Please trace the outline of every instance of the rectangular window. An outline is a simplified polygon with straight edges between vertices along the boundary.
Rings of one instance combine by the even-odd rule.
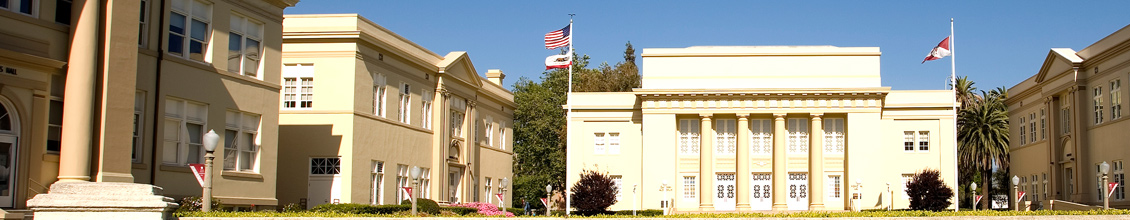
[[[827,191],[829,192],[828,197],[833,198],[840,198],[841,196],[841,180],[840,175],[829,175],[828,178],[828,189]]]
[[[498,124],[499,126],[498,131],[499,129],[499,148],[503,150],[506,150],[506,146],[507,141],[506,136],[506,131],[504,123],[501,120]],[[617,154],[619,149],[617,147]]]
[[[842,154],[845,150],[845,138],[844,119],[840,118],[828,118],[824,120],[824,151],[826,153]]]
[[[71,12],[73,1],[71,0],[56,0],[55,17],[55,22],[60,24],[69,25],[71,22]],[[141,10],[143,16],[145,11],[146,10]]]
[[[623,192],[626,190],[622,188],[623,177],[620,175],[610,175],[610,178],[614,184],[617,190],[618,189],[616,194],[616,198],[618,201],[622,201],[623,196]]]
[[[285,64],[283,70],[283,109],[312,109],[313,95],[314,66],[311,64]]]
[[[135,92],[135,96],[134,100],[135,102],[133,118],[132,139],[132,152],[131,157],[133,163],[142,163],[142,152],[144,125],[144,120],[143,120],[146,97],[144,92],[137,91],[139,92]]]
[[[910,198],[906,191],[905,190],[907,184],[913,181],[913,178],[914,174],[902,174],[902,182],[901,186],[893,186],[896,188],[892,188],[892,190],[901,191],[902,196],[905,200]]]
[[[336,157],[332,157],[328,158],[311,158],[310,175],[339,175],[341,171],[341,162],[340,158]]]
[[[387,90],[386,88],[387,84],[387,78],[383,74],[379,73],[372,73],[373,81],[373,97],[374,115],[385,117],[386,96]]]
[[[494,146],[494,129],[493,118],[488,116],[486,120],[484,122],[486,128],[484,131],[485,135],[485,139],[487,142],[487,146]]]
[[[1073,180],[1074,178],[1073,174],[1073,170],[1070,168],[1065,168],[1065,173],[1064,171],[1066,182],[1065,180],[1066,185],[1067,193],[1068,194],[1074,193],[1074,189],[1075,189]]]
[[[699,120],[691,119],[681,119],[679,122],[679,151],[681,155],[699,155],[700,135],[700,131]]]
[[[426,88],[422,90],[422,110],[421,119],[422,127],[426,129],[432,129],[432,118],[434,117],[432,114],[432,105],[435,93]]]
[[[151,7],[150,0],[140,0],[139,32],[138,33],[138,43],[139,47],[146,48],[148,36],[149,26],[149,12]],[[70,11],[69,8],[67,14],[69,22]],[[67,6],[68,8],[71,6]]]
[[[715,146],[717,154],[721,155],[730,156],[735,155],[736,149],[736,121],[732,119],[717,119],[715,126]]]
[[[1030,194],[1032,199],[1031,201],[1038,201],[1039,199],[1039,188],[1037,176],[1036,174],[1032,174],[1030,177],[1031,182],[1030,180],[1031,188],[1032,192],[1028,194]]]
[[[607,153],[615,155],[620,153],[620,134],[618,133],[608,133],[607,149]]]
[[[1098,175],[1095,178],[1096,188],[1095,188],[1097,191],[1095,195],[1096,195],[1096,201],[1102,201],[1102,196],[1105,196],[1104,192],[1106,187],[1107,187],[1105,183],[1104,184],[1102,180],[1101,163],[1096,163],[1095,166],[1096,170],[1095,170]]]
[[[792,154],[795,153],[807,153],[808,151],[809,140],[808,135],[809,128],[808,127],[808,119],[798,118],[794,118],[792,119],[788,119],[788,125],[787,130],[789,134],[788,139],[788,153]]]
[[[1117,119],[1121,117],[1121,98],[1120,79],[1116,79],[1110,82],[1111,89],[1110,94],[1111,110],[1110,108],[1111,116],[1111,120]]]
[[[1021,116],[1019,120],[1019,124],[1020,128],[1019,130],[1020,138],[1020,144],[1023,145],[1027,143],[1026,133],[1026,118],[1022,116]]]
[[[486,177],[485,180],[485,188],[486,202],[491,204],[494,197],[492,193],[492,180],[490,177]]]
[[[370,204],[377,205],[384,204],[383,197],[383,189],[384,161],[373,161],[373,165],[371,174],[370,195]]]
[[[1045,134],[1046,128],[1046,119],[1045,114],[1046,112],[1044,108],[1040,109],[1040,138],[1041,140],[1045,140],[1046,138],[1046,132]]]
[[[1103,108],[1102,89],[1101,87],[1097,87],[1093,89],[1093,97],[1094,119],[1094,124],[1098,124],[1102,123],[1104,118],[1103,113]]]
[[[1110,198],[1117,200],[1125,200],[1125,192],[1124,188],[1125,180],[1125,172],[1123,164],[1123,161],[1119,160],[1111,162],[1112,173],[1111,182],[1115,182],[1117,183],[1116,187],[1112,190],[1113,194]]]
[[[398,164],[397,169],[397,184],[398,188],[396,191],[396,200],[395,204],[401,204],[401,202],[406,200],[411,196],[402,188],[411,186],[410,178],[409,173],[409,166],[405,165]]]
[[[170,19],[169,33],[167,49],[169,53],[181,57],[202,62],[210,62],[211,60],[206,57],[210,40],[211,31],[210,27],[211,9],[212,5],[208,3],[198,0],[172,0]]]
[[[0,9],[8,10],[32,16],[36,16],[37,14],[35,9],[38,8],[38,0],[0,0]]]
[[[696,182],[696,177],[694,176],[683,176],[683,199],[686,200],[694,200],[696,197],[696,191],[697,187]]]
[[[226,118],[224,163],[224,170],[228,170],[250,172],[256,172],[258,169],[257,163],[259,155],[259,146],[260,140],[258,135],[261,123],[259,115],[245,112],[227,111]]]
[[[63,101],[61,100],[51,100],[49,103],[48,136],[46,149],[49,154],[59,154],[61,149],[61,128],[63,113]]]
[[[164,136],[163,157],[162,161],[164,164],[184,166],[191,163],[203,163],[203,158],[204,150],[202,146],[202,136],[205,132],[206,122],[208,109],[206,105],[189,101],[170,98],[166,100],[165,109]]]
[[[1034,143],[1036,140],[1036,122],[1035,113],[1030,113],[1029,116],[1029,143]]]
[[[400,89],[399,98],[400,102],[399,105],[399,121],[403,123],[409,123],[410,117],[409,118],[410,108],[410,96],[411,98],[410,89],[410,85],[406,83],[402,83]]]
[[[260,74],[260,63],[262,51],[262,31],[263,24],[257,21],[238,15],[233,15],[230,21],[228,64],[228,71],[234,73],[240,74],[254,78],[259,78]]]
[[[1060,113],[1061,118],[1060,122],[1061,122],[1062,133],[1065,134],[1069,133],[1071,129],[1071,124],[1070,122],[1071,116],[1069,107],[1065,107],[1061,109],[1061,115]]]
[[[772,128],[772,120],[766,119],[750,119],[750,146],[750,153],[757,155],[770,155],[772,152],[773,133]]]
[[[904,151],[910,152],[914,151],[915,141],[915,132],[913,131],[904,131]]]
[[[421,167],[422,172],[421,173],[420,179],[419,198],[430,198],[430,184],[431,176],[430,169]]]
[[[918,134],[918,145],[919,143],[918,150],[921,151],[929,151],[930,144],[929,131],[919,131]]]
[[[605,133],[595,133],[593,138],[594,154],[604,154],[605,143],[604,141]]]
[[[467,104],[465,100],[459,97],[452,96],[449,100],[451,108],[450,109],[451,112],[450,117],[450,129],[452,133],[451,136],[454,137],[463,137],[462,132],[464,117],[464,113]]]

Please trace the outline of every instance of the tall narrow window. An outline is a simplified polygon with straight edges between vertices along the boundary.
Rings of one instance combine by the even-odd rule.
[[[1046,137],[1046,119],[1045,112],[1046,114],[1046,109],[1041,108],[1040,111],[1040,139],[1045,141]]]
[[[431,176],[430,169],[428,168],[421,167],[420,184],[419,194],[420,198],[430,198],[430,184]]]
[[[1070,109],[1069,107],[1065,107],[1061,109],[1061,121],[1060,119],[1062,133],[1065,134],[1069,133],[1071,129],[1071,122],[1070,124],[1071,118]]]
[[[490,177],[486,177],[485,180],[485,188],[486,202],[491,204],[494,197],[492,193],[492,180]]]
[[[48,132],[47,144],[46,149],[49,154],[59,154],[61,149],[61,129],[63,113],[63,100],[51,100],[49,103]]]
[[[146,97],[144,92],[139,91],[135,93],[134,101],[135,102],[133,118],[132,141],[132,152],[131,157],[133,163],[141,163],[143,156],[141,156],[142,152],[144,125],[144,120],[143,120]]]
[[[1093,97],[1094,119],[1094,124],[1098,124],[1102,123],[1104,118],[1103,113],[1103,108],[1102,87],[1097,87],[1093,89]]]
[[[1117,183],[1116,187],[1111,191],[1113,192],[1112,199],[1119,200],[1125,200],[1125,170],[1123,165],[1123,161],[1119,160],[1111,162],[1111,167],[1113,171],[1111,181]]]
[[[1022,116],[1021,116],[1019,120],[1019,124],[1020,128],[1019,130],[1020,138],[1020,144],[1023,145],[1027,143],[1026,133],[1026,118]]]
[[[716,152],[720,155],[730,156],[735,155],[736,149],[736,122],[732,119],[717,119],[715,126],[715,142]]]
[[[206,105],[189,101],[167,98],[165,106],[165,120],[163,124],[164,140],[163,145],[162,162],[166,164],[183,166],[192,163],[202,163],[203,159],[202,136],[205,132],[207,113],[208,110]]]
[[[396,203],[398,204],[401,202],[411,197],[406,192],[402,187],[409,187],[410,185],[409,170],[409,166],[400,164],[397,164],[397,183],[398,189],[394,191],[396,191]]]
[[[411,96],[410,89],[410,85],[406,83],[402,83],[401,86],[399,96],[400,103],[399,104],[399,121],[405,123],[409,123],[410,104]]]
[[[683,199],[686,200],[692,200],[696,198],[696,188],[697,190],[696,177],[694,176],[683,176]]]
[[[620,153],[620,134],[618,133],[608,133],[607,149],[607,153],[615,155]]]
[[[206,58],[206,54],[210,40],[211,31],[210,27],[211,9],[212,5],[199,0],[172,0],[169,28],[168,47],[168,52],[176,56],[203,62],[209,62],[210,60]]]
[[[314,78],[314,66],[311,64],[285,64],[283,71],[283,109],[308,109],[312,108],[313,97],[314,93],[314,86],[313,82]]]
[[[610,175],[610,178],[612,181],[617,190],[616,197],[617,201],[622,201],[623,196],[623,192],[626,190],[622,187],[623,177],[620,175]]]
[[[499,136],[499,148],[503,150],[506,150],[507,144],[506,126],[505,125],[501,120],[498,124]]]
[[[254,78],[259,78],[260,68],[260,64],[262,49],[261,45],[262,39],[262,30],[263,24],[257,21],[238,15],[233,15],[230,20],[228,64],[228,71],[234,73],[240,74]]]
[[[384,161],[373,161],[373,166],[371,176],[370,200],[370,204],[379,205],[384,203],[383,194],[383,189]]]
[[[387,78],[383,74],[379,73],[372,73],[373,83],[373,106],[374,115],[385,117],[385,112],[387,87]]]
[[[450,109],[450,129],[452,132],[451,137],[463,137],[462,131],[464,118],[464,113],[466,110],[466,106],[467,104],[465,100],[459,97],[452,96],[449,100],[451,108]]]
[[[224,160],[224,169],[228,170],[248,172],[256,172],[259,153],[259,145],[260,115],[244,112],[228,111],[226,114],[225,145]]]
[[[422,110],[420,118],[421,118],[422,127],[426,129],[432,129],[432,118],[434,117],[432,114],[432,105],[435,93],[426,88],[422,90]]]
[[[60,24],[69,25],[71,22],[71,9],[73,4],[73,0],[56,0],[55,18],[55,22]],[[143,17],[145,12],[143,9],[142,13]]]
[[[604,154],[605,147],[605,143],[604,139],[605,137],[605,133],[601,133],[599,132],[594,134],[593,142],[594,150],[594,154]]]
[[[146,48],[147,43],[149,27],[149,13],[151,5],[149,4],[151,0],[140,0],[139,32],[138,33],[138,43],[139,47]],[[67,6],[67,20],[70,21],[70,5]]]
[[[807,153],[808,151],[809,138],[808,137],[808,119],[801,119],[795,118],[793,119],[788,119],[788,127],[787,129],[789,134],[788,139],[788,153]]]
[[[915,135],[914,131],[904,131],[904,151],[910,152],[914,151],[915,141]]]
[[[910,198],[906,191],[905,190],[907,183],[909,183],[913,181],[913,174],[902,174],[902,182],[901,187],[896,187],[898,188],[902,188],[902,190],[897,190],[902,192],[901,193],[904,199],[908,199]]]
[[[772,120],[764,119],[750,119],[750,130],[751,134],[749,135],[751,139],[749,143],[750,147],[750,152],[757,155],[768,155],[772,153]]]
[[[1029,118],[1029,143],[1033,143],[1037,140],[1036,133],[1036,122],[1035,113],[1030,113]]]
[[[826,118],[824,121],[824,137],[825,139],[823,144],[825,153],[843,154],[845,150],[845,138],[844,119],[840,118]]]
[[[930,145],[930,138],[929,131],[919,131],[918,134],[918,150],[921,151],[929,151]]]
[[[495,126],[494,126],[492,117],[488,116],[484,121],[485,127],[484,134],[485,132],[485,138],[487,142],[487,146],[494,146],[494,130]]]
[[[1111,80],[1110,85],[1111,89],[1110,94],[1111,110],[1110,108],[1111,116],[1111,120],[1117,119],[1121,117],[1121,102],[1122,102],[1121,98],[1120,79],[1116,79],[1112,81]]]
[[[829,175],[828,178],[828,197],[833,198],[840,198],[841,196],[841,180],[840,175]]]
[[[699,155],[700,135],[700,131],[699,120],[691,119],[681,119],[679,122],[679,151],[681,155]]]

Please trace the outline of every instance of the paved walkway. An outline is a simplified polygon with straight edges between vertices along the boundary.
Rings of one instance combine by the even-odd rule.
[[[853,217],[831,218],[755,218],[768,220],[775,219],[818,219],[827,220],[831,219],[838,220],[888,219],[895,220],[993,220],[1085,220],[1108,219],[1130,219],[1130,215],[1067,215],[1059,216],[1053,215],[1051,216],[959,216],[937,217]],[[209,217],[186,217],[179,220],[231,220],[235,219],[244,220],[400,220],[409,218],[334,218],[312,217],[273,217],[251,218],[231,218]],[[510,219],[519,220],[523,219],[536,220],[567,220],[567,218],[470,218],[445,217],[430,217],[426,218],[412,218],[420,220],[493,220]],[[709,220],[714,218],[606,218],[609,220]],[[577,220],[600,220],[597,218],[573,218]],[[740,219],[738,218],[717,218],[720,219]]]

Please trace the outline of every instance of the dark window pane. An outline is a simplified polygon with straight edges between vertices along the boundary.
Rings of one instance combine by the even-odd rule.
[[[0,7],[5,8],[9,8],[9,2],[6,0],[0,0]]]
[[[56,22],[58,23],[65,24],[69,25],[71,21],[71,14],[72,0],[56,0],[56,11],[55,9],[56,17]]]
[[[242,47],[242,36],[236,33],[229,33],[229,44],[228,67],[228,71],[235,73],[239,73],[241,54],[240,48]]]
[[[144,22],[146,21],[147,9],[147,1],[140,1],[140,5],[139,22]]]
[[[172,13],[170,16],[170,24],[169,31],[175,33],[182,34],[183,36],[185,30],[186,20],[185,16],[177,13]]]
[[[204,60],[203,49],[203,45],[201,42],[195,41],[190,41],[189,44],[189,57],[190,59],[203,61]]]
[[[206,41],[207,41],[208,25],[207,23],[197,20],[193,19],[192,21],[191,30],[191,38],[195,40]]]
[[[11,125],[12,116],[8,114],[10,113],[9,112],[1,103],[0,106],[0,130],[12,130]]]
[[[32,14],[32,12],[33,0],[18,0],[21,2],[19,11],[26,14]]]
[[[49,116],[49,124],[54,125],[61,125],[63,116],[63,101],[50,100],[49,111],[50,111]]]
[[[178,35],[173,34],[169,34],[169,38],[168,49],[170,53],[173,53],[178,55],[183,54],[184,50],[183,49],[183,37]]]

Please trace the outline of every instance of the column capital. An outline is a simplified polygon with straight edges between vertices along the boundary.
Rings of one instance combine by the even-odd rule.
[[[821,120],[823,116],[823,113],[810,113],[810,117],[814,120]]]
[[[473,100],[467,100],[467,104],[468,106],[474,108],[472,107],[476,107],[477,103],[477,101]]]
[[[739,113],[735,115],[738,117],[736,118],[742,119],[746,119],[751,115],[747,113]]]
[[[711,113],[700,113],[699,115],[701,119],[708,120],[712,118],[713,116],[713,114]]]
[[[783,120],[784,118],[787,114],[783,113],[773,113],[774,118],[778,119],[779,120]]]

